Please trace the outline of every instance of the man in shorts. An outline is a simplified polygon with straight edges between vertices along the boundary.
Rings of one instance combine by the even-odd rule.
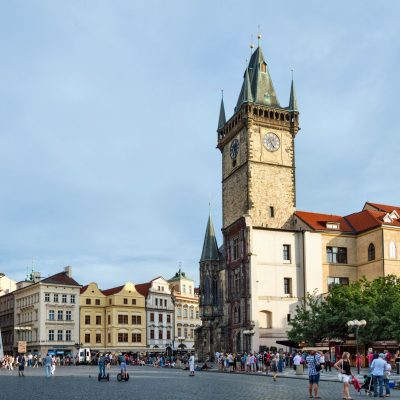
[[[118,358],[119,361],[120,371],[123,378],[126,378],[126,360],[125,358],[121,353]]]
[[[309,399],[313,398],[312,392],[314,391],[314,399],[321,399],[318,395],[318,388],[320,377],[320,354],[314,350],[311,350],[309,355],[306,358],[306,362],[308,366],[309,381],[309,385],[308,389],[309,393]]]

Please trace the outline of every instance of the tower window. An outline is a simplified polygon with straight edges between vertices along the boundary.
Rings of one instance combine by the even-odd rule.
[[[287,294],[291,295],[292,293],[292,279],[290,278],[284,278],[284,294]]]
[[[233,239],[232,246],[232,256],[233,260],[237,260],[239,257],[239,238],[237,237]]]
[[[370,243],[369,247],[368,248],[368,261],[376,260],[375,259],[375,247],[373,243]]]
[[[266,63],[262,63],[261,66],[261,72],[264,72],[265,74],[266,70]]]
[[[270,217],[273,218],[275,217],[275,211],[273,206],[270,206],[269,209]]]
[[[290,261],[291,259],[291,252],[290,245],[286,244],[284,244],[283,247],[283,260],[286,261]]]

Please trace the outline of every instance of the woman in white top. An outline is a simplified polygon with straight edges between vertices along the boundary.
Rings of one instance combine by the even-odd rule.
[[[190,375],[188,376],[194,376],[195,360],[194,353],[191,353],[189,360],[189,365]]]

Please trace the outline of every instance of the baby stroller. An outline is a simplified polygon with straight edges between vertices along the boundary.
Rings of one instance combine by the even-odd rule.
[[[362,386],[361,385],[361,389],[364,389],[367,396],[371,396],[372,395],[374,391],[372,375],[370,374],[366,375],[364,375],[364,382]]]

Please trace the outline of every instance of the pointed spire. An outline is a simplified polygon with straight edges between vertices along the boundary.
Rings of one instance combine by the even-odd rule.
[[[288,109],[291,111],[298,111],[298,107],[296,94],[294,86],[293,73],[293,69],[292,72],[292,78],[290,96]]]
[[[243,103],[248,102],[253,102],[253,98],[251,90],[250,81],[249,76],[248,69],[246,69],[244,81],[243,94],[243,99],[242,101]]]
[[[216,238],[212,220],[210,211],[207,225],[201,257],[200,262],[208,261],[213,260],[219,260],[220,257]]]
[[[220,111],[218,125],[218,130],[222,128],[225,125],[226,121],[225,111],[223,97],[223,90],[222,92],[222,96],[221,100]]]

